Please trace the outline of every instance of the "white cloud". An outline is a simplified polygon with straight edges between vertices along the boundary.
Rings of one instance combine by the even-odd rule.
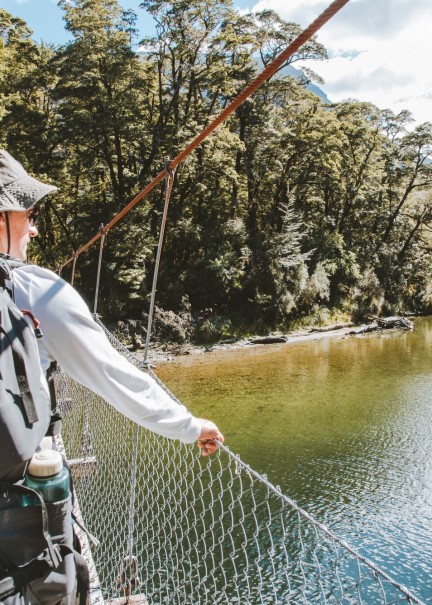
[[[323,87],[329,98],[334,101],[350,98],[371,102],[382,108],[388,108],[396,112],[407,108],[418,122],[432,121],[432,72],[427,66],[432,53],[432,0],[352,0],[319,31],[318,38],[329,50],[330,60],[323,62],[310,62],[308,66],[321,75],[327,82]],[[252,11],[273,9],[284,18],[306,27],[329,5],[321,0],[260,0],[253,5]]]

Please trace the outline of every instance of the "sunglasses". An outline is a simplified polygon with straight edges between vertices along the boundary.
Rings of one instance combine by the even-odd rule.
[[[35,226],[39,218],[40,214],[40,209],[38,205],[35,205],[28,213],[27,217],[31,226]]]

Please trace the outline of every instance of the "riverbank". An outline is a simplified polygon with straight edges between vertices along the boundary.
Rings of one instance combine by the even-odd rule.
[[[249,349],[253,347],[257,348],[273,344],[288,345],[298,342],[318,340],[330,338],[357,338],[367,336],[371,334],[382,334],[382,331],[376,332],[363,333],[362,330],[366,329],[370,324],[346,325],[336,329],[319,328],[311,328],[284,333],[278,332],[273,332],[266,337],[258,336],[239,339],[226,339],[219,342],[199,345],[190,343],[179,344],[175,343],[155,343],[149,347],[149,362],[171,362],[180,356],[189,355],[197,356],[216,352],[236,350],[244,348]],[[139,350],[133,353],[142,360],[143,351]],[[394,330],[385,330],[389,332]]]

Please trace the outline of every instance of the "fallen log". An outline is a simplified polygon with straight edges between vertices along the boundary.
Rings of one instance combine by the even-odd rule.
[[[395,328],[405,330],[414,330],[414,324],[410,320],[403,316],[392,316],[394,317],[380,318],[375,318],[375,320],[381,328],[386,329],[390,329]]]
[[[249,339],[249,344],[269,344],[282,343],[287,342],[287,338],[283,336],[266,336],[268,337],[263,337],[253,338]]]
[[[392,317],[383,318],[373,317],[373,322],[366,327],[351,331],[348,333],[354,335],[358,334],[367,333],[375,331],[379,331],[391,329],[405,330],[412,331],[414,328],[414,324],[410,320],[403,316],[390,316]]]

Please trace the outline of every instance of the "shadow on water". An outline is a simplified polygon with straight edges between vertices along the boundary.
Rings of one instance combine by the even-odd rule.
[[[224,432],[227,444],[251,466],[268,477],[293,499],[426,601],[432,601],[432,339],[432,318],[416,319],[414,333],[394,333],[359,337],[331,338],[190,357],[158,367],[158,375],[195,414],[213,418]]]

